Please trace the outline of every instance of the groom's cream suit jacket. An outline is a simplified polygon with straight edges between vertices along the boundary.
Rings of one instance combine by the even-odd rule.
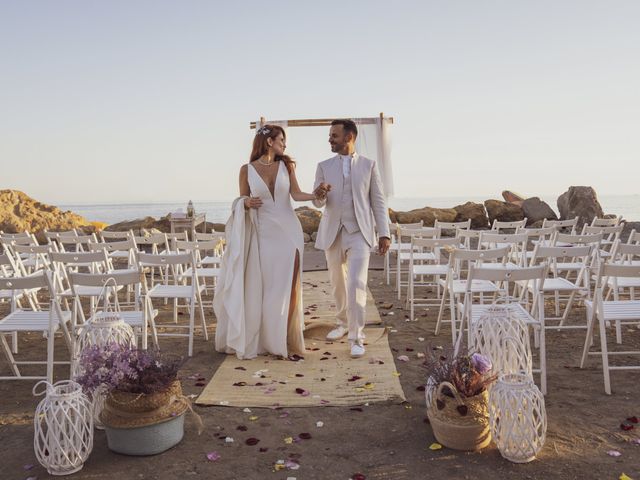
[[[350,177],[354,211],[358,226],[365,239],[371,248],[376,244],[376,232],[374,226],[374,221],[379,236],[390,237],[387,208],[381,180],[376,162],[355,153],[352,159]],[[317,208],[326,206],[320,223],[315,244],[316,248],[324,250],[328,249],[334,242],[342,224],[343,194],[344,181],[342,159],[337,155],[332,158],[319,163],[317,169],[314,190],[323,182],[331,185],[331,190],[327,195],[326,199],[312,201]]]

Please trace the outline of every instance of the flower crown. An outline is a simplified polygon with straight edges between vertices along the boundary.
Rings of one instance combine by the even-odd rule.
[[[256,131],[256,135],[268,135],[271,133],[271,129],[268,128],[263,126],[264,127],[259,128],[257,132]]]

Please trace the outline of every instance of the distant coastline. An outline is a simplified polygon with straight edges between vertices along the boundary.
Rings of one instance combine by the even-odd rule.
[[[90,204],[72,203],[59,205],[60,209],[73,211],[91,221],[98,221],[110,224],[147,217],[161,218],[169,213],[180,210],[185,211],[188,199],[183,202],[141,203],[121,203]],[[469,201],[481,203],[490,197],[471,196],[467,197],[458,196],[454,197],[394,197],[389,200],[389,208],[400,211],[407,211],[428,206],[438,208],[449,208]],[[598,197],[605,214],[611,214],[622,215],[626,221],[640,221],[640,194],[635,195],[603,195]],[[212,202],[194,202],[196,211],[206,213],[208,222],[225,223],[229,216],[232,200]],[[542,200],[547,202],[557,214],[556,197],[552,196],[540,196]],[[311,205],[306,202],[295,206]],[[492,198],[500,199],[499,193]]]

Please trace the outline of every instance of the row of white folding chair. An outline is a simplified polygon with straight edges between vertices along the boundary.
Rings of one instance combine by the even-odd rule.
[[[624,228],[624,224],[620,224],[616,226],[611,226],[607,227],[603,226],[590,226],[585,224],[581,233],[582,235],[601,234],[603,237],[600,243],[600,250],[599,254],[601,258],[606,259],[610,254],[611,248],[614,242],[619,239]]]
[[[539,368],[532,370],[540,374],[540,387],[543,394],[547,393],[546,345],[543,288],[546,278],[547,265],[542,265],[534,267],[512,268],[501,265],[473,265],[469,266],[469,273],[464,292],[464,296],[459,306],[461,313],[457,337],[454,343],[456,354],[460,349],[463,341],[465,329],[469,332],[467,336],[469,348],[474,342],[471,333],[474,329],[469,327],[474,325],[488,310],[497,301],[503,304],[511,313],[519,318],[533,330],[535,344],[539,349]],[[532,308],[527,303],[523,304],[521,299],[510,294],[511,288],[514,283],[523,283],[531,285],[534,292]],[[485,303],[483,298],[478,296],[474,289],[473,284],[501,285],[496,291],[496,296],[491,303]]]
[[[57,251],[66,252],[82,252],[89,251],[89,243],[95,243],[98,241],[95,233],[78,235],[75,231],[65,232],[49,232],[45,231],[44,234],[48,244],[54,246]]]
[[[69,361],[54,361],[55,334],[60,331],[71,354],[73,342],[69,328],[71,321],[71,312],[62,310],[56,291],[55,273],[45,270],[41,270],[31,275],[0,280],[0,290],[10,291],[14,294],[11,299],[11,305],[9,313],[0,319],[0,342],[2,350],[13,375],[0,376],[0,380],[15,379],[45,379],[49,382],[53,382],[53,369],[55,364],[69,364]],[[16,337],[19,333],[37,333],[43,336],[47,343],[45,360],[18,360],[15,356],[15,350],[10,347],[6,337],[10,335]],[[28,308],[19,305],[18,301],[23,292],[37,290],[48,293],[49,310]],[[46,365],[46,375],[24,375],[20,369],[21,365]]]
[[[632,265],[618,264],[602,261],[599,266],[597,276],[594,300],[587,303],[587,317],[588,325],[580,367],[584,367],[588,355],[595,355],[601,357],[603,371],[605,392],[611,395],[611,380],[610,375],[612,371],[623,370],[640,370],[640,364],[629,364],[627,359],[624,365],[611,365],[609,356],[622,356],[629,357],[633,355],[640,355],[640,351],[636,350],[620,351],[610,351],[608,346],[607,333],[607,326],[614,324],[617,338],[622,325],[634,325],[640,328],[640,300],[628,299],[604,300],[605,290],[610,280],[615,278],[618,283],[625,279],[635,279],[640,278],[640,265]],[[598,325],[600,345],[600,351],[591,351],[596,323]]]
[[[640,289],[640,278],[636,277],[623,277],[619,278],[614,276],[605,279],[606,292],[604,295],[604,300],[608,301],[613,294],[613,301],[619,301],[622,295],[626,295],[632,300],[636,300],[636,289]],[[640,266],[640,244],[634,244],[622,243],[618,240],[613,247],[611,257],[607,260],[612,264],[635,266]],[[617,343],[622,343],[622,334],[619,322],[616,326],[616,339]],[[597,281],[597,273],[596,275],[596,283]]]

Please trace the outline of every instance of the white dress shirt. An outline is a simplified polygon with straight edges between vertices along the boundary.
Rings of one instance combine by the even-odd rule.
[[[343,172],[343,177],[346,178],[350,176],[351,166],[352,160],[356,158],[357,154],[357,152],[353,152],[355,153],[351,155],[339,155],[342,160]]]

